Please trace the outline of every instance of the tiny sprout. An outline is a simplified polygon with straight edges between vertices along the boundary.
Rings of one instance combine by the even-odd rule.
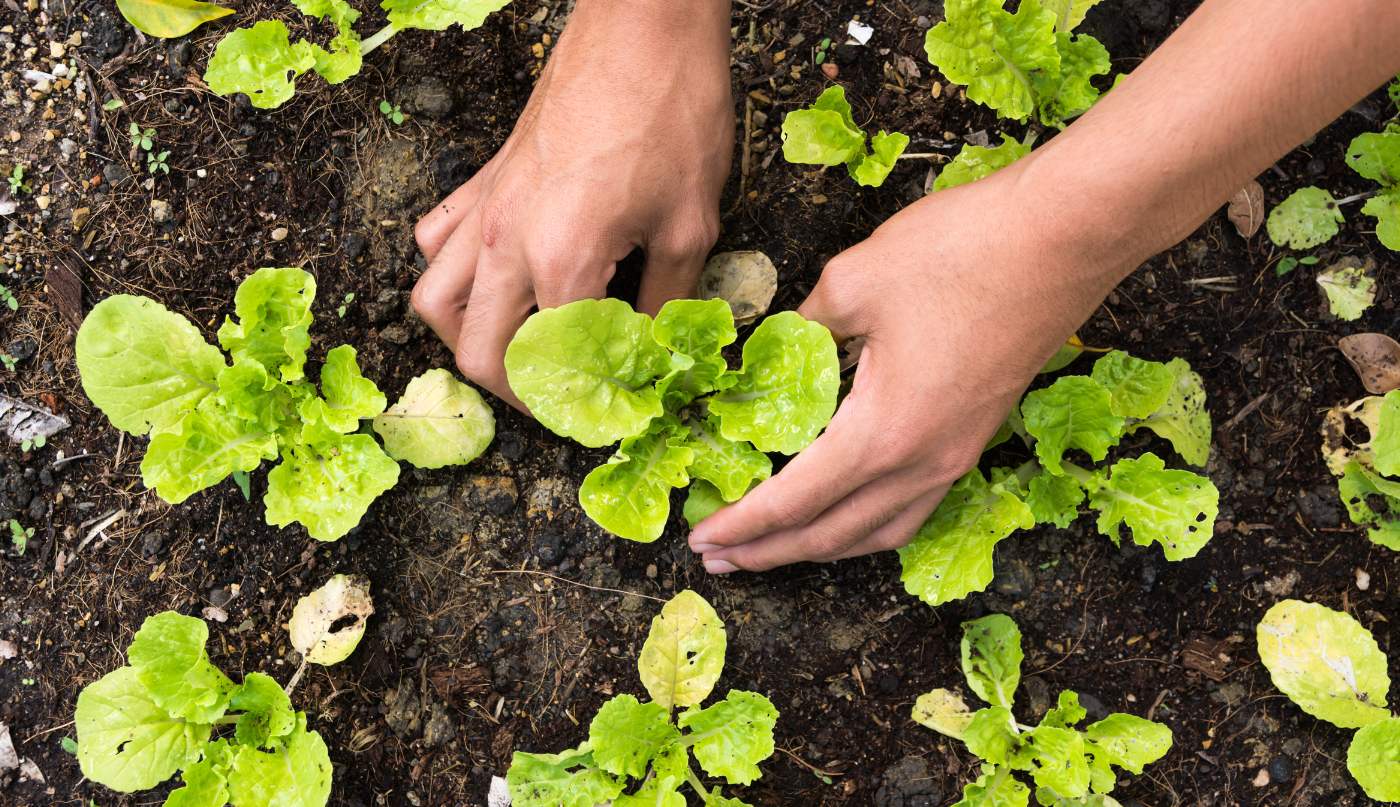
[[[11,194],[17,196],[23,193],[28,193],[32,190],[24,181],[25,174],[26,170],[24,165],[20,164],[15,164],[8,178],[8,182]]]
[[[387,100],[381,100],[378,107],[380,112],[395,125],[401,125],[406,119],[399,105],[392,104]]]
[[[11,535],[11,542],[18,555],[23,556],[26,551],[28,542],[34,536],[34,528],[24,528],[17,519],[9,519],[9,528]]]
[[[342,319],[344,318],[347,312],[349,304],[352,303],[355,298],[355,294],[352,292],[348,292],[344,297],[341,305],[338,306],[337,311],[338,317]]]
[[[130,141],[133,147],[138,148],[143,151],[150,152],[154,146],[155,128],[149,128],[143,129],[134,123],[130,123],[128,132]]]
[[[12,311],[16,311],[19,307],[19,301],[11,291],[3,285],[0,285],[0,301]]]

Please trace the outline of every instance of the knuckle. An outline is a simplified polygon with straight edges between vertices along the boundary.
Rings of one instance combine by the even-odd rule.
[[[410,294],[410,304],[413,310],[422,318],[426,319],[430,317],[437,308],[437,302],[426,285],[420,281],[413,288]]]
[[[433,221],[433,215],[429,214],[419,219],[416,223],[414,229],[414,236],[416,245],[420,251],[427,251],[432,240],[432,236],[436,231],[436,227]]]

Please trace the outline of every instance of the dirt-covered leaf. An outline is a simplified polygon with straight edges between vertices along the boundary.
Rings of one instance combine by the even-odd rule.
[[[1360,318],[1376,299],[1377,284],[1372,272],[1375,263],[1369,259],[1363,264],[1351,258],[1344,258],[1318,274],[1316,281],[1327,299],[1330,313],[1344,321],[1353,321]]]
[[[67,418],[53,413],[41,406],[23,401],[0,393],[0,430],[11,443],[16,445],[49,437],[67,428],[70,424]]]
[[[1366,390],[1373,394],[1382,395],[1400,387],[1400,344],[1385,334],[1371,332],[1345,336],[1338,340],[1338,347],[1356,372]]]
[[[294,608],[288,626],[292,646],[309,662],[322,665],[332,665],[344,660],[354,651],[365,631],[368,618],[374,611],[368,580],[362,577],[337,574],[319,588],[299,599]]]
[[[651,628],[638,659],[638,670],[644,686],[653,700],[667,709],[688,707],[701,703],[711,692],[723,669],[727,638],[723,624],[711,605],[695,591],[685,590],[669,600],[652,622]]]
[[[1160,458],[1149,452],[1138,457],[1121,460],[1114,464],[1106,477],[1100,472],[1090,482],[1090,507],[1099,511],[1097,530],[1117,543],[1120,539],[1120,526],[1126,524],[1136,545],[1145,546],[1160,543],[1166,560],[1177,561],[1194,557],[1213,535],[1220,494],[1209,478],[1187,471],[1166,468]]]
[[[212,91],[220,95],[246,94],[254,107],[264,109],[276,108],[292,98],[295,93],[295,78],[316,66],[315,46],[303,39],[292,44],[286,25],[279,20],[262,20],[250,27],[236,29],[220,41],[206,68],[204,79]]]
[[[973,714],[961,696],[949,690],[938,688],[918,697],[912,711],[912,719],[919,724],[952,738],[961,740]]]
[[[762,776],[758,764],[773,754],[774,748],[773,730],[778,717],[778,711],[767,697],[759,693],[731,690],[724,699],[704,709],[690,709],[680,715],[678,722],[681,727],[688,730],[690,737],[698,738],[692,747],[696,759],[707,774],[723,778],[730,784],[747,785]]]
[[[1271,607],[1255,630],[1258,652],[1276,687],[1307,713],[1343,728],[1357,728],[1390,718],[1385,706],[1389,683],[1386,659],[1370,632],[1348,614],[1318,604],[1294,600],[1284,600]]]
[[[1369,797],[1381,802],[1400,802],[1400,717],[1392,717],[1363,727],[1353,736],[1347,755],[1347,768]]]
[[[1272,210],[1267,219],[1267,232],[1275,245],[1300,250],[1311,249],[1328,241],[1338,234],[1344,217],[1333,195],[1324,189],[1310,186],[1296,191]]]
[[[154,787],[174,775],[176,771],[198,759],[200,750],[210,738],[211,729],[208,724],[190,722],[172,715],[156,703],[134,667],[120,667],[85,687],[79,695],[74,718],[78,745],[77,758],[84,776],[120,792],[133,792]]]
[[[393,406],[374,418],[373,427],[383,440],[386,452],[395,459],[408,462],[420,468],[439,468],[451,465],[463,465],[479,458],[495,437],[495,419],[492,410],[474,388],[459,381],[446,369],[431,369],[410,381],[401,397]]]
[[[1258,181],[1252,180],[1231,197],[1227,210],[1227,217],[1241,236],[1246,239],[1252,238],[1263,225],[1265,218],[1265,204],[1263,188]]]
[[[735,251],[716,254],[707,261],[699,281],[699,294],[702,299],[721,299],[729,303],[735,322],[740,325],[746,324],[764,315],[773,301],[777,284],[777,271],[772,261],[765,253],[758,251]]]
[[[1012,709],[1015,691],[1019,685],[1023,657],[1020,631],[1014,620],[1003,614],[992,615],[963,623],[963,633],[960,645],[960,653],[963,672],[971,689],[983,700],[995,706]]]
[[[234,9],[195,0],[117,0],[117,8],[127,22],[145,34],[159,38],[174,38],[183,36],[205,23],[234,13]]]

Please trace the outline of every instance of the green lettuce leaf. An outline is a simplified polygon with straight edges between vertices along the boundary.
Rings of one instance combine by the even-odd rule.
[[[606,464],[594,468],[584,479],[579,491],[579,500],[586,514],[603,528],[620,537],[644,543],[655,541],[663,533],[670,509],[671,488],[684,487],[689,481],[687,470],[696,457],[691,449],[673,442],[673,426],[663,419],[642,435],[624,440],[619,450]]]
[[[1086,727],[1084,733],[1087,749],[1094,758],[1094,765],[1113,765],[1135,774],[1141,774],[1144,767],[1162,758],[1172,748],[1173,734],[1170,728],[1162,724],[1133,715],[1114,712],[1107,717]]]
[[[293,0],[294,4],[305,14],[319,19],[327,19],[336,27],[337,35],[331,39],[329,51],[313,44],[312,48],[316,59],[313,69],[330,84],[339,84],[360,71],[362,64],[362,42],[352,25],[361,15],[344,0]]]
[[[965,786],[962,799],[951,807],[1028,807],[1031,791],[1011,775],[1009,768],[991,765],[983,765],[982,773],[976,781]]]
[[[1091,377],[1109,390],[1112,413],[1127,418],[1144,419],[1159,411],[1167,402],[1178,379],[1178,374],[1166,364],[1135,358],[1119,349],[1101,356],[1092,367]]]
[[[1042,466],[1051,473],[1058,475],[1064,473],[1061,463],[1065,450],[1080,449],[1097,462],[1107,457],[1107,450],[1118,443],[1124,431],[1125,419],[1113,413],[1110,391],[1093,378],[1085,376],[1064,376],[1047,388],[1028,393],[1023,399],[1021,411],[1026,431],[1036,439],[1035,452]]]
[[[834,339],[825,327],[789,310],[766,318],[750,335],[743,348],[743,364],[732,386],[710,398],[709,411],[719,418],[721,434],[731,441],[749,441],[761,451],[795,454],[813,441],[833,416],[840,382],[838,358]]]
[[[341,436],[337,441],[314,445],[297,445],[284,452],[281,461],[268,475],[268,488],[265,500],[267,524],[284,528],[294,522],[304,524],[312,538],[323,541],[334,541],[354,528],[377,497],[393,487],[399,476],[399,465],[384,452],[370,435],[356,434]]]
[[[1076,730],[1055,726],[1041,725],[1019,736],[1019,744],[1010,763],[1013,768],[1029,771],[1037,787],[1053,791],[1057,797],[1067,799],[1081,797],[1088,794],[1090,783],[1090,772],[1084,736]]]
[[[963,634],[960,645],[960,651],[962,668],[970,688],[985,702],[1010,709],[1013,705],[1015,691],[1019,685],[1023,658],[1020,631],[1014,620],[1003,614],[992,615],[963,623]]]
[[[132,792],[149,789],[167,780],[180,769],[195,762],[211,733],[210,725],[189,722],[172,715],[156,703],[134,667],[124,665],[85,687],[78,696],[74,720],[77,739],[77,757],[83,776],[120,792]]]
[[[998,765],[1009,765],[1013,755],[1019,747],[1019,738],[1014,729],[1015,721],[1011,712],[1008,708],[1000,706],[989,706],[975,712],[964,731],[963,740],[969,751],[985,761]]]
[[[1358,525],[1369,527],[1368,536],[1372,542],[1400,552],[1400,482],[1383,478],[1358,461],[1353,460],[1345,467],[1343,476],[1338,480],[1339,495],[1352,521]]]
[[[871,151],[862,154],[847,164],[848,173],[860,185],[870,187],[878,187],[882,185],[895,166],[899,157],[908,147],[910,139],[907,135],[897,132],[891,133],[881,130],[871,138]]]
[[[724,778],[730,784],[746,785],[762,776],[757,764],[771,756],[774,750],[773,730],[779,714],[769,699],[761,694],[732,689],[725,699],[701,710],[689,709],[678,717],[679,726],[689,730],[691,738],[698,738],[691,747],[699,764],[710,775]]]
[[[1343,728],[1357,728],[1388,719],[1390,715],[1385,708],[1389,682],[1386,658],[1369,631],[1349,615],[1318,604],[1284,599],[1270,608],[1255,630],[1258,652],[1276,687],[1308,714]]]
[[[298,381],[304,377],[304,363],[310,343],[309,329],[312,322],[311,308],[316,292],[316,282],[309,273],[297,268],[261,268],[241,283],[235,294],[235,310],[238,321],[228,317],[217,333],[220,343],[236,362],[247,359],[257,361],[271,374],[286,382]],[[353,366],[353,349],[349,357]]]
[[[684,590],[668,601],[652,622],[651,628],[638,659],[638,671],[643,684],[653,701],[667,709],[688,707],[699,704],[710,694],[723,669],[727,639],[723,624],[710,604],[701,596],[690,590]]]
[[[1205,407],[1206,395],[1201,377],[1193,371],[1185,360],[1176,357],[1164,365],[1173,374],[1175,381],[1165,403],[1146,418],[1129,426],[1127,434],[1145,428],[1170,442],[1177,453],[1191,465],[1205,466],[1208,461],[1212,431],[1209,413]]]
[[[938,688],[918,697],[912,711],[912,719],[917,723],[954,739],[962,740],[969,725],[973,718],[973,713],[962,698],[951,690]]]
[[[1084,113],[1098,101],[1101,93],[1091,84],[1094,77],[1108,74],[1111,70],[1110,56],[1105,47],[1095,38],[1086,34],[1073,35],[1066,33],[1056,33],[1056,47],[1061,57],[1058,71],[1047,71],[1036,74],[1033,83],[1037,97],[1039,119],[1046,125],[1064,129],[1073,118]]]
[[[195,0],[117,0],[117,8],[126,21],[145,34],[159,38],[176,38],[184,36],[205,23],[234,13],[234,9]]]
[[[416,29],[438,31],[444,30],[454,24],[460,25],[465,31],[480,27],[490,14],[503,9],[511,0],[382,0],[381,6],[387,13],[389,23],[398,29]]]
[[[635,794],[624,794],[614,799],[611,803],[612,807],[687,807],[686,797],[679,790],[680,786],[686,782],[683,776],[658,776],[650,777]]]
[[[1275,245],[1300,250],[1312,249],[1328,241],[1337,235],[1345,218],[1332,194],[1321,188],[1310,186],[1296,191],[1273,209],[1266,220],[1267,233]]]
[[[718,356],[724,348],[737,340],[737,334],[733,315],[728,302],[718,298],[707,300],[672,300],[663,305],[652,324],[652,335],[659,344],[673,351],[697,358]]]
[[[118,429],[136,436],[171,428],[217,388],[218,373],[227,365],[219,350],[206,342],[192,323],[148,298],[116,294],[97,303],[82,323],[76,338],[76,360],[85,393]]]
[[[1376,182],[1386,188],[1392,188],[1400,184],[1400,131],[1387,131],[1375,133],[1363,133],[1351,141],[1346,154],[1346,162],[1355,172],[1365,178]]]
[[[141,464],[143,482],[167,502],[177,504],[199,491],[215,485],[236,471],[252,472],[266,459],[276,459],[277,443],[275,435],[249,430],[244,422],[226,411],[216,398],[206,398],[195,411],[188,414],[172,429],[158,433],[152,439]]]
[[[589,729],[589,743],[593,750],[593,760],[598,767],[611,774],[639,779],[645,776],[650,762],[665,747],[679,738],[679,732],[671,723],[667,709],[655,702],[641,703],[633,696],[624,694],[616,696],[604,703],[591,722]]]
[[[362,375],[356,360],[356,350],[348,345],[341,345],[328,352],[320,377],[321,398],[311,397],[301,403],[299,410],[302,419],[309,422],[319,420],[337,433],[348,434],[359,430],[361,420],[374,418],[385,410],[387,399],[374,383]]]
[[[662,415],[662,403],[652,383],[669,370],[669,352],[652,338],[652,320],[618,299],[582,300],[533,314],[518,331],[506,350],[505,363],[510,387],[541,423],[557,434],[571,438],[589,447],[601,447],[644,432],[652,419]]]
[[[1078,27],[1083,21],[1089,10],[1103,0],[1044,0],[1043,4],[1045,8],[1055,15],[1055,31],[1063,33],[1068,33]]]
[[[217,740],[204,745],[202,759],[181,771],[183,786],[171,792],[163,807],[224,807],[228,803],[227,774],[232,758],[232,750],[226,740]]]
[[[291,44],[289,32],[284,23],[278,20],[263,20],[248,28],[239,28],[225,36],[219,43],[206,68],[204,79],[210,90],[220,95],[246,94],[254,107],[264,109],[276,108],[292,98],[295,93],[294,79],[317,64],[315,47],[303,39]]]
[[[1354,265],[1332,267],[1316,275],[1316,281],[1327,298],[1330,312],[1339,319],[1345,321],[1354,321],[1360,318],[1374,302],[1377,294],[1377,282],[1363,267]]]
[[[946,19],[928,31],[924,42],[929,61],[952,82],[967,86],[967,98],[996,110],[1002,117],[1025,122],[1035,111],[1037,102],[1031,76],[1037,71],[1058,71],[1060,64],[1055,32],[1055,15],[1036,0],[1023,0],[1014,16],[1004,10],[1002,0],[949,0],[945,5]]]
[[[1392,188],[1367,200],[1361,210],[1363,214],[1376,218],[1376,235],[1383,245],[1394,251],[1400,251],[1400,190]]]
[[[1219,500],[1218,490],[1208,478],[1183,470],[1165,469],[1163,460],[1149,452],[1137,458],[1120,460],[1113,465],[1108,476],[1098,473],[1091,479],[1090,506],[1099,511],[1097,530],[1117,543],[1120,539],[1120,525],[1126,524],[1131,531],[1134,543],[1144,546],[1160,542],[1167,560],[1175,561],[1194,557],[1213,535]]]
[[[1034,515],[1026,504],[1002,485],[989,485],[980,470],[974,469],[952,486],[938,508],[919,530],[908,545],[898,550],[902,568],[901,579],[909,593],[934,606],[963,597],[972,592],[984,590],[993,578],[993,555],[996,544],[1018,529],[1029,529],[1035,525]]]
[[[810,107],[787,113],[782,125],[783,156],[789,163],[831,166],[845,164],[865,154],[866,134],[856,125],[843,86],[834,85],[825,89]]]
[[[683,515],[688,525],[693,528],[706,518],[727,504],[716,487],[703,479],[696,478],[692,482],[687,492],[687,497],[683,506]]]
[[[757,483],[768,478],[772,470],[772,463],[768,456],[747,443],[731,441],[720,434],[720,424],[712,416],[706,423],[690,423],[682,444],[694,454],[688,469],[690,476],[711,483],[725,502],[735,502]]]
[[[992,147],[984,147],[972,145],[964,145],[956,156],[940,173],[932,185],[932,192],[959,186],[981,179],[1009,165],[1030,153],[1031,147],[1002,132],[1002,144]]]
[[[167,611],[146,618],[134,637],[128,650],[128,659],[153,701],[170,714],[197,723],[212,723],[226,712],[234,685],[208,658],[205,648],[209,630],[203,620]]]
[[[1400,718],[1392,717],[1362,727],[1354,736],[1349,747],[1347,757],[1347,769],[1361,786],[1369,798],[1382,802],[1400,802]]]
[[[231,709],[243,712],[237,720],[235,736],[239,744],[258,747],[269,747],[273,741],[288,736],[296,727],[296,718],[289,697],[274,679],[260,672],[251,672],[244,679],[241,685],[233,691],[229,704]]]
[[[239,746],[235,752],[228,775],[230,802],[235,805],[265,805],[269,807],[325,807],[331,788],[333,771],[327,748],[319,733],[307,730],[305,714],[296,713],[294,729],[278,743],[275,751],[268,753],[246,745]]]
[[[515,752],[506,776],[513,807],[595,807],[619,796],[623,791],[625,782],[594,766],[591,748],[587,742],[578,748],[558,754],[538,754]]]
[[[1041,721],[1040,726],[1053,726],[1063,728],[1072,728],[1086,717],[1087,711],[1080,705],[1077,693],[1066,689],[1059,694],[1056,705],[1048,710]]]
[[[495,436],[495,421],[493,412],[474,388],[458,381],[446,369],[431,369],[410,381],[399,401],[373,420],[373,429],[383,439],[386,452],[395,459],[409,462],[419,468],[438,468],[469,463],[483,454]]]
[[[299,402],[314,395],[314,389],[307,385],[289,385],[268,374],[267,370],[257,361],[246,358],[219,372],[218,376],[219,398],[224,411],[244,422],[242,429],[255,433],[294,435],[301,425],[297,411]]]
[[[1052,523],[1062,529],[1067,527],[1077,518],[1080,505],[1085,501],[1085,491],[1081,484],[1071,476],[1056,476],[1047,472],[1042,472],[1030,480],[1024,501],[1031,511],[1036,523]]]

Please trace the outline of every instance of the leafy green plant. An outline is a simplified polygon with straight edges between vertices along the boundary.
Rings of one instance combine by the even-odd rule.
[[[856,125],[843,86],[833,85],[825,90],[811,106],[789,113],[782,124],[783,156],[790,163],[828,166],[845,165],[850,176],[860,185],[878,187],[885,181],[897,160],[909,144],[909,137],[899,132],[889,133],[882,130],[871,138],[867,148],[867,134]]]
[[[147,167],[148,173],[152,174],[163,173],[168,176],[170,169],[167,161],[171,153],[168,149],[157,152],[152,151],[147,154]]]
[[[3,365],[6,371],[11,372],[15,372],[18,363],[18,359],[10,354],[2,352],[0,352],[0,365]]]
[[[32,191],[29,185],[25,183],[24,179],[26,171],[25,165],[16,163],[12,168],[12,170],[7,179],[9,188],[11,195],[16,196],[26,193],[31,193]]]
[[[1361,212],[1376,219],[1376,235],[1382,244],[1392,250],[1400,251],[1400,123],[1391,123],[1384,132],[1361,134],[1352,141],[1346,153],[1346,163],[1359,175],[1378,184],[1379,188],[1338,199],[1328,190],[1314,186],[1300,188],[1273,209],[1266,222],[1270,238],[1277,246],[1295,249],[1311,249],[1329,241],[1336,236],[1345,220],[1343,206],[1365,199]]]
[[[25,528],[18,520],[11,518],[8,523],[8,527],[11,535],[11,544],[17,555],[23,556],[27,550],[28,543],[35,533],[34,528]]]
[[[612,807],[683,807],[687,801],[679,789],[688,784],[708,807],[748,807],[743,801],[722,796],[719,786],[707,787],[691,766],[691,754],[705,773],[733,785],[747,785],[762,776],[758,765],[774,752],[773,730],[779,714],[769,699],[759,693],[731,690],[724,699],[702,708],[722,673],[727,641],[724,626],[712,607],[698,594],[686,589],[669,601],[654,620],[638,660],[638,673],[651,701],[641,701],[629,693],[615,696],[603,704],[590,723],[588,740],[576,748],[556,754],[515,753],[506,778],[514,807],[590,807],[611,801]]]
[[[310,70],[318,74],[330,85],[340,84],[360,71],[363,58],[401,31],[411,29],[441,31],[455,24],[468,31],[481,26],[490,14],[506,6],[511,0],[381,0],[380,7],[387,12],[387,25],[363,40],[353,25],[361,15],[344,0],[293,0],[293,4],[306,16],[332,24],[337,32],[325,48],[302,38],[293,43],[287,26],[279,20],[262,20],[249,27],[236,29],[220,41],[203,77],[211,90],[220,95],[245,93],[256,108],[276,108],[295,94],[295,79]]]
[[[1357,729],[1347,753],[1347,769],[1370,798],[1383,802],[1400,802],[1400,719],[1385,707],[1388,688],[1387,660],[1371,633],[1348,614],[1314,603],[1285,599],[1270,608],[1256,628],[1257,652],[1276,687],[1304,712],[1341,728]]]
[[[1003,133],[1001,145],[987,147],[981,147],[973,145],[964,145],[958,154],[939,174],[930,190],[937,191],[959,186],[981,179],[1005,167],[1029,154],[1036,139],[1034,132],[1028,134],[1024,140],[1019,141]]]
[[[388,120],[395,125],[401,125],[406,119],[399,105],[392,104],[387,100],[381,100],[378,107],[379,111]]]
[[[0,301],[11,311],[16,311],[19,307],[19,302],[15,295],[4,285],[0,285]]]
[[[1400,389],[1381,396],[1369,396],[1346,406],[1332,407],[1325,416],[1322,429],[1322,454],[1329,469],[1338,479],[1339,495],[1352,521],[1357,525],[1367,527],[1369,540],[1381,546],[1400,552],[1400,481],[1394,478],[1400,475]],[[1368,440],[1359,443],[1352,435],[1355,430],[1348,427],[1364,427]]]
[[[963,798],[952,807],[1025,807],[1033,791],[1013,774],[1028,773],[1035,785],[1034,796],[1038,805],[1104,807],[1118,803],[1107,796],[1116,786],[1115,766],[1136,775],[1171,749],[1173,736],[1168,726],[1129,714],[1114,713],[1081,729],[1074,727],[1087,717],[1076,692],[1064,690],[1036,727],[1019,723],[1013,713],[1014,694],[1019,685],[1023,656],[1020,630],[1010,616],[996,614],[963,623],[961,665],[969,689],[988,705],[973,712],[957,692],[937,688],[919,697],[913,709],[914,721],[960,742],[984,762],[979,779],[964,786]]]
[[[118,295],[99,302],[84,321],[76,340],[77,363],[85,393],[117,428],[134,435],[152,435],[141,469],[144,483],[165,500],[175,504],[237,472],[252,472],[266,460],[281,460],[267,475],[266,522],[279,527],[301,522],[317,540],[337,540],[358,523],[374,499],[397,483],[399,468],[394,458],[415,462],[413,447],[419,442],[451,444],[457,460],[465,463],[482,453],[494,434],[494,417],[478,393],[449,377],[440,383],[452,387],[456,409],[451,423],[411,407],[396,416],[388,455],[361,426],[385,412],[387,400],[374,383],[360,374],[355,349],[345,344],[328,351],[320,373],[320,389],[304,376],[316,283],[311,275],[297,268],[263,268],[242,283],[235,294],[235,318],[227,318],[218,331],[218,342],[232,358],[232,365],[189,321],[145,297]]]
[[[617,299],[578,301],[531,315],[509,345],[504,358],[510,386],[540,422],[555,433],[595,448],[622,442],[616,455],[584,478],[579,499],[589,517],[617,536],[648,543],[659,538],[668,519],[670,490],[692,483],[684,514],[693,524],[724,503],[736,501],[771,473],[771,462],[764,452],[795,454],[814,440],[833,415],[840,379],[835,343],[826,328],[791,311],[770,316],[753,331],[743,347],[741,370],[729,370],[720,351],[738,339],[733,314],[724,300],[675,300],[663,306],[655,320]]]
[[[904,585],[910,593],[935,606],[985,589],[992,579],[994,547],[1015,532],[1048,522],[1064,529],[1077,518],[1084,503],[1097,513],[1096,529],[1117,544],[1124,524],[1136,545],[1160,544],[1168,561],[1192,558],[1212,536],[1220,495],[1210,479],[1190,471],[1167,468],[1162,458],[1150,451],[1095,468],[1080,467],[1064,458],[1067,450],[1081,451],[1098,464],[1125,437],[1145,428],[1166,440],[1189,465],[1204,466],[1208,458],[1211,430],[1201,379],[1182,358],[1163,363],[1138,359],[1118,350],[1098,358],[1090,375],[1063,376],[1047,387],[1029,392],[988,447],[988,451],[1016,437],[1035,455],[1018,467],[996,467],[987,475],[977,468],[958,480],[908,545],[899,550]]]
[[[1005,10],[1002,0],[947,0],[945,20],[929,30],[924,45],[929,60],[949,81],[966,86],[967,97],[996,111],[1002,118],[1024,122],[1033,117],[1042,125],[1063,129],[1071,120],[1089,109],[1101,95],[1091,80],[1111,72],[1110,57],[1103,45],[1091,35],[1072,33],[1097,0],[1023,0],[1014,14]]]
[[[326,745],[318,732],[308,729],[306,714],[293,710],[289,693],[263,672],[251,672],[237,685],[209,660],[206,650],[209,629],[202,620],[168,611],[146,618],[127,651],[128,663],[83,688],[78,697],[75,714],[78,759],[83,775],[116,791],[129,793],[153,788],[181,773],[183,784],[164,801],[166,807],[217,807],[224,805],[325,805],[332,785],[332,768]]]
[[[1321,261],[1317,256],[1310,255],[1299,258],[1299,257],[1288,255],[1281,258],[1275,266],[1275,273],[1277,277],[1283,277],[1290,273],[1299,266],[1314,266]]]
[[[135,149],[146,152],[151,152],[154,147],[154,139],[156,132],[154,128],[144,128],[133,122],[129,124],[128,134],[130,143],[133,149]]]

